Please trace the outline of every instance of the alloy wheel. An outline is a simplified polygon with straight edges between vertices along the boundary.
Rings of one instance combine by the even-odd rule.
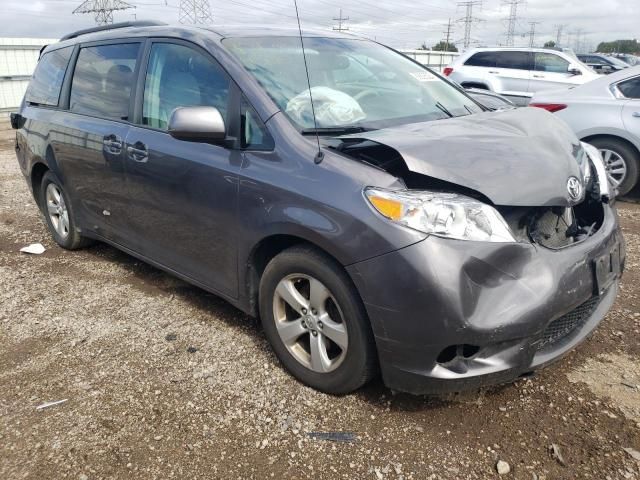
[[[328,288],[320,281],[308,275],[292,273],[279,282],[274,293],[273,304],[274,317],[278,334],[287,349],[297,361],[314,372],[327,373],[337,369],[345,358],[348,347],[348,333],[340,307]]]
[[[60,237],[64,239],[69,235],[69,213],[61,191],[59,187],[53,183],[49,183],[46,189],[46,204],[47,210],[52,226]]]
[[[606,149],[600,149],[600,152],[603,158],[609,181],[616,187],[623,183],[627,175],[627,165],[625,159],[618,153],[612,150]]]

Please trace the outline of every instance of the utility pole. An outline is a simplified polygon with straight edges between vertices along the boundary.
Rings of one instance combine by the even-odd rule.
[[[333,27],[333,30],[341,32],[344,31],[348,31],[350,27],[343,27],[343,22],[345,22],[349,21],[349,17],[343,17],[342,14],[342,9],[340,9],[339,17],[334,17],[333,20],[338,22],[338,25]]]
[[[213,22],[213,18],[210,5],[209,0],[180,0],[179,21],[182,24],[209,24]]]
[[[133,5],[129,4],[122,0],[86,0],[72,11],[73,14],[83,14],[90,13],[94,14],[95,21],[99,25],[104,25],[113,23],[113,12],[117,10],[123,10],[131,8],[135,8]]]
[[[464,7],[466,11],[465,16],[457,21],[464,24],[464,34],[463,45],[465,50],[468,49],[471,43],[471,30],[472,24],[480,20],[473,16],[473,7],[476,6],[482,7],[482,0],[467,0],[456,3],[458,7]]]
[[[525,3],[525,0],[503,0],[503,5],[507,5],[510,6],[510,12],[507,22],[506,45],[511,47],[515,45],[514,44],[515,29],[517,21],[517,9],[519,4]]]
[[[447,31],[443,32],[445,36],[444,40],[445,44],[445,52],[449,52],[449,47],[453,30],[453,24],[451,19],[450,17],[446,26],[446,30]]]
[[[535,35],[536,25],[540,24],[540,22],[532,21],[533,22],[529,22],[530,28],[531,26],[529,33],[529,47],[533,47],[535,42]]]

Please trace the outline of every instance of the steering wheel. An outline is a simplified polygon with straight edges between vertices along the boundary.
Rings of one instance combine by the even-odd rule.
[[[371,96],[376,96],[376,97],[380,96],[379,92],[373,89],[369,88],[368,88],[354,95],[353,98],[358,101],[359,101],[364,98]]]

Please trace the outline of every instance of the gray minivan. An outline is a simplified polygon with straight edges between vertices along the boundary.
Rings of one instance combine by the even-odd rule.
[[[279,361],[299,380],[326,393],[352,392],[379,373],[391,389],[419,393],[453,391],[515,380],[561,357],[594,330],[614,302],[626,255],[615,209],[615,198],[598,151],[580,142],[564,124],[540,108],[489,112],[448,80],[385,46],[341,33],[304,32],[285,29],[172,27],[137,21],[77,32],[44,49],[19,112],[12,115],[18,161],[56,243],[73,250],[99,239],[223,298],[260,320]]]

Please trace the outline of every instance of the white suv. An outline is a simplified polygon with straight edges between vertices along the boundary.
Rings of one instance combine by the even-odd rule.
[[[534,48],[479,48],[467,51],[460,56],[449,66],[444,69],[444,74],[464,87],[484,88],[508,97],[520,105],[526,105],[535,92],[579,85],[600,77],[597,73],[570,53],[550,49]]]

